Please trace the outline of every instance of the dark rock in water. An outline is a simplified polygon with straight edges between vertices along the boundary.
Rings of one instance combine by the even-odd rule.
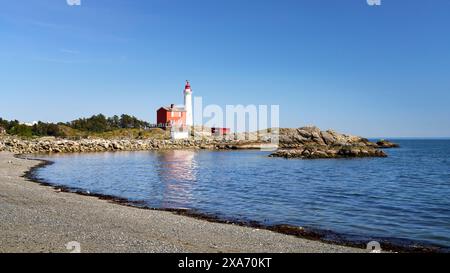
[[[379,148],[396,148],[401,147],[398,144],[391,142],[387,140],[379,140],[376,144],[378,149]]]
[[[332,146],[334,147],[324,146],[311,148],[311,147],[304,149],[281,149],[271,154],[270,157],[296,158],[307,159],[315,159],[338,158],[348,158],[371,157],[388,157],[383,151],[375,149],[376,148],[365,146],[366,147],[358,146],[346,146]]]

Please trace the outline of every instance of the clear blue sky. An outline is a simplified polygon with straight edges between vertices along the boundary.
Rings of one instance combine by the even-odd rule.
[[[191,0],[83,0],[80,7],[67,6],[66,0],[0,0],[0,117],[25,121],[66,121],[98,113],[109,115],[129,113],[154,123],[156,107],[173,103],[182,103],[182,90],[185,79],[191,80],[194,94],[203,97],[205,104],[279,104],[282,127],[295,127],[314,124],[324,129],[333,128],[340,131],[371,137],[375,136],[450,137],[450,0],[383,0],[380,7],[367,6],[366,0]]]

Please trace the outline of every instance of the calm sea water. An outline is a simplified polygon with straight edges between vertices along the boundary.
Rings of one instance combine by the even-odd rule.
[[[58,155],[40,158],[50,159],[54,164],[38,170],[38,177],[56,185],[62,185],[102,194],[112,195],[145,202],[149,206],[159,208],[186,208],[226,218],[257,221],[266,224],[288,224],[332,231],[343,234],[361,236],[365,238],[389,238],[419,241],[427,244],[450,247],[450,140],[397,140],[403,148],[387,150],[388,158],[320,160],[289,160],[267,157],[268,153],[259,151],[183,151],[103,153]]]

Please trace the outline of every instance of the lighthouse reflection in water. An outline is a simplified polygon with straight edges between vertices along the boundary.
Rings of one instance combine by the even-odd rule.
[[[198,168],[195,158],[195,152],[190,150],[172,150],[158,153],[157,170],[161,184],[164,188],[162,192],[163,195],[161,199],[162,207],[179,208],[189,208],[194,198],[193,191],[196,181],[196,175]]]
[[[75,154],[58,154],[50,156],[40,156],[44,159],[50,158],[56,163],[39,170],[38,175],[45,173],[46,180],[50,183],[92,193],[117,196],[142,203],[146,206],[161,208],[192,208],[198,200],[195,194],[199,170],[198,158],[199,153],[192,150],[166,150],[162,151],[138,152],[93,153]]]

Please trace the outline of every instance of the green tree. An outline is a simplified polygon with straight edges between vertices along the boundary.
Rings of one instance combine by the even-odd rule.
[[[71,122],[67,124],[71,128],[85,131],[96,132],[104,132],[110,130],[111,130],[107,118],[102,114],[98,114],[86,119],[84,118],[78,119]]]
[[[32,129],[33,133],[33,135],[40,136],[45,136],[64,137],[65,135],[64,133],[57,124],[50,123],[38,122],[37,124],[33,125]]]
[[[112,117],[108,118],[108,124],[110,128],[111,130],[112,128],[112,130],[121,128],[120,125],[120,120],[119,116],[115,115]]]
[[[14,135],[25,137],[32,137],[33,133],[32,131],[32,127],[30,126],[25,125],[21,124],[18,124],[9,129],[8,133]]]

